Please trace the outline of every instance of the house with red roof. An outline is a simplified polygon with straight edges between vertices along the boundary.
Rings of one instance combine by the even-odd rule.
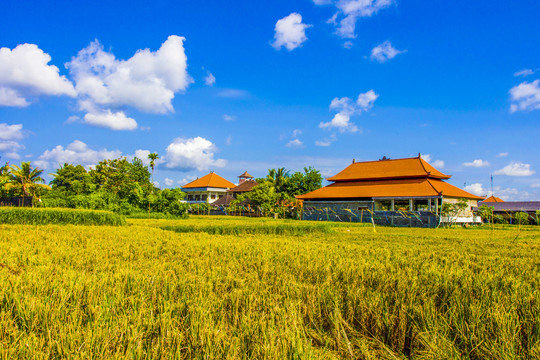
[[[236,187],[236,185],[220,176],[214,172],[210,172],[210,173],[187,184],[181,187],[182,191],[186,193],[184,200],[189,203],[212,203],[222,197],[231,189]]]

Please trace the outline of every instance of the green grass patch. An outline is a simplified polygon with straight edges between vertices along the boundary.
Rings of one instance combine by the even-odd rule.
[[[247,234],[270,235],[304,235],[318,233],[328,234],[334,231],[331,226],[327,224],[310,224],[262,223],[260,224],[248,223],[241,225],[225,225],[221,224],[215,225],[196,225],[190,224],[170,226],[172,225],[161,226],[162,229],[182,233],[203,232],[214,235],[236,235]]]
[[[125,218],[121,215],[106,211],[75,209],[43,208],[28,208],[4,207],[0,209],[0,224],[17,224],[36,225],[59,224],[86,225],[109,225],[118,226],[126,224]]]

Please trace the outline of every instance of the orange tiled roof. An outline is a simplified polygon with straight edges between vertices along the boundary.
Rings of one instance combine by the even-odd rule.
[[[499,198],[492,195],[492,196],[489,197],[481,201],[486,202],[504,202],[503,200]]]
[[[385,160],[362,162],[353,163],[336,175],[327,179],[329,181],[343,181],[368,180],[402,178],[408,178],[427,177],[437,179],[447,179],[451,178],[437,170],[420,157],[410,158],[390,160]]]
[[[374,181],[337,182],[304,195],[297,196],[298,199],[308,200],[325,199],[369,198],[392,197],[428,197],[441,195],[446,197],[476,199],[481,201],[482,197],[476,196],[443,181],[439,179],[419,178],[413,179],[382,180]]]
[[[232,183],[220,176],[213,172],[206,175],[183,186],[182,188],[204,188],[209,187],[230,189],[235,187],[236,185]]]

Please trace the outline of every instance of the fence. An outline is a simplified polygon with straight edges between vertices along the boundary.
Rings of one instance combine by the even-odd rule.
[[[306,207],[303,212],[302,220],[325,221],[354,222],[371,223],[382,226],[413,227],[438,227],[441,217],[432,212],[424,211],[382,211],[360,210],[322,208],[324,209]]]
[[[32,197],[13,197],[9,198],[0,198],[0,206],[3,207],[7,206],[20,207],[32,207],[32,203],[33,199]]]

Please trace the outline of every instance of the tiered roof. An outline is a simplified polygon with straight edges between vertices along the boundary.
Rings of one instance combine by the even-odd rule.
[[[235,187],[236,185],[213,172],[208,174],[185,185],[181,188],[219,188],[230,189]]]
[[[421,177],[439,179],[449,179],[451,176],[442,173],[433,167],[420,157],[409,158],[390,160],[385,160],[362,162],[354,162],[346,168],[336,175],[327,179],[329,181],[343,181],[366,180],[377,180],[399,178],[399,179],[408,178],[416,178]]]
[[[427,197],[444,196],[449,197],[481,200],[482,198],[469,193],[443,181],[451,177],[444,174],[433,167],[420,157],[412,158],[363,162],[353,163],[336,175],[327,179],[329,181],[334,181],[334,183],[304,195],[297,196],[297,198],[306,200],[329,199],[367,198]]]

